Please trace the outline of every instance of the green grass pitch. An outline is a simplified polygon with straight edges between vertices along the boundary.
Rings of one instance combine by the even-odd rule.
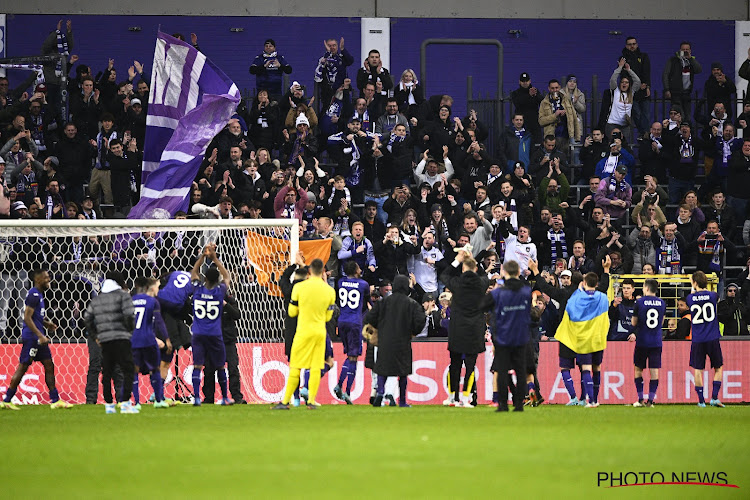
[[[52,411],[48,406],[27,406],[18,411],[0,410],[2,457],[0,461],[1,498],[176,498],[494,498],[577,498],[594,493],[595,498],[749,498],[750,478],[746,470],[750,456],[750,406],[729,406],[723,409],[679,405],[644,408],[605,406],[595,409],[544,406],[519,413],[497,413],[490,407],[460,408],[417,406],[408,409],[334,405],[311,410],[270,411],[267,405],[179,407],[157,410],[146,404],[139,415],[106,415],[102,405]],[[625,473],[629,471],[670,474],[674,472],[725,472],[728,482],[741,488],[660,485],[605,489],[597,486],[598,472]]]

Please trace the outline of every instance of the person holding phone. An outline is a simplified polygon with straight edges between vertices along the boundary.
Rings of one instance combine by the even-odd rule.
[[[665,98],[670,99],[672,103],[680,105],[684,116],[686,117],[690,115],[691,103],[690,95],[692,94],[695,75],[702,72],[702,66],[692,54],[692,48],[690,42],[684,40],[680,45],[679,51],[667,61],[662,77]]]

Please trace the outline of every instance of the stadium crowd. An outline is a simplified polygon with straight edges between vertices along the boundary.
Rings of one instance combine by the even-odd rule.
[[[651,82],[660,75],[634,37],[628,37],[611,75],[598,124],[583,131],[586,98],[573,75],[535,87],[528,72],[520,73],[518,87],[509,96],[515,111],[490,150],[485,146],[490,129],[474,109],[457,117],[450,95],[425,96],[417,75],[411,68],[391,74],[373,49],[361,64],[346,50],[344,39],[328,39],[313,75],[296,75],[273,39],[268,39],[248,70],[257,78],[254,98],[242,100],[235,115],[209,146],[191,191],[188,218],[298,218],[301,239],[333,239],[332,250],[325,269],[334,286],[348,263],[356,261],[375,298],[386,295],[398,274],[411,276],[414,297],[423,304],[427,319],[423,336],[446,336],[450,305],[443,278],[461,249],[470,246],[480,274],[495,280],[505,259],[519,262],[521,279],[548,283],[554,291],[577,285],[589,270],[601,274],[603,260],[609,255],[613,274],[681,274],[686,267],[720,275],[723,293],[725,265],[745,264],[730,295],[725,324],[737,324],[736,334],[748,335],[750,219],[748,215],[750,176],[750,137],[736,138],[750,120],[750,99],[745,99],[743,113],[733,117],[737,89],[719,63],[711,64],[698,105],[691,98],[704,71],[688,42],[681,42],[660,73],[666,98],[671,102],[668,116],[650,116]],[[42,52],[69,56],[69,117],[59,115],[60,68],[45,66],[45,83],[31,87],[30,79],[14,86],[0,77],[0,217],[15,219],[124,218],[138,199],[151,78],[138,60],[117,69],[112,59],[100,70],[74,55],[73,25],[61,22],[43,41]],[[610,307],[614,340],[628,338],[616,325],[628,325],[635,291],[626,286]],[[547,309],[546,331],[552,333],[565,305],[540,286]],[[750,50],[739,76],[750,79]],[[313,82],[319,87],[318,102],[306,94]],[[288,89],[282,87],[284,73],[295,79]],[[163,239],[151,244],[164,247],[172,243]],[[198,47],[198,37],[191,33],[190,43]],[[2,261],[5,277],[11,263]],[[529,268],[537,260],[539,274]]]

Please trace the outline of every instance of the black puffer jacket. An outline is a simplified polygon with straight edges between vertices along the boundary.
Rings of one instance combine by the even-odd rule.
[[[135,314],[131,296],[123,290],[114,281],[105,280],[100,294],[92,299],[87,308],[84,318],[85,325],[90,337],[104,343],[117,340],[130,340],[135,326]]]

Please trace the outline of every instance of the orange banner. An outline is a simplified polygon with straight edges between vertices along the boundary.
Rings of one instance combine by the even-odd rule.
[[[290,253],[290,242],[285,239],[268,236],[250,231],[247,238],[248,259],[255,272],[258,283],[263,286],[267,287],[270,295],[281,297],[282,293],[276,282],[281,276],[286,268],[292,260]],[[306,264],[310,264],[314,259],[319,258],[325,262],[329,259],[332,241],[331,239],[321,239],[319,240],[305,240],[299,242],[300,251],[304,254]]]

